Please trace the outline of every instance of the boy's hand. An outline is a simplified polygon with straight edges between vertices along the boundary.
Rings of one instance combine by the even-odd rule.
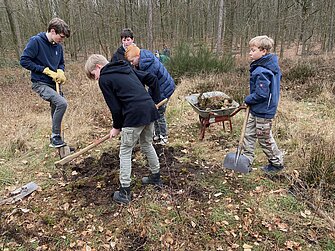
[[[57,69],[57,74],[56,81],[60,83],[61,84],[65,84],[66,78],[63,70],[59,69]]]
[[[112,138],[116,136],[120,133],[121,130],[120,129],[112,128],[112,130],[110,132],[110,138]]]
[[[59,75],[55,72],[49,69],[49,67],[47,67],[43,70],[43,74],[44,74],[52,78],[52,79],[55,83],[57,80],[57,76]]]

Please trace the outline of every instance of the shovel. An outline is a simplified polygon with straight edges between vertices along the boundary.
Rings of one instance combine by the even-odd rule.
[[[102,138],[101,138],[84,148],[77,152],[67,156],[64,158],[54,163],[56,165],[61,164],[59,165],[63,165],[69,162],[79,156],[93,148],[103,142],[110,138],[110,134],[109,133]],[[168,101],[167,97],[157,104],[156,105],[157,109]]]
[[[66,145],[58,148],[59,150],[59,154],[61,159],[67,156],[71,153],[71,150],[69,146]],[[60,92],[60,87],[58,82],[56,80],[56,90],[58,94],[62,94]],[[63,139],[64,141],[64,135],[63,126],[63,122],[61,125],[61,131]]]
[[[250,107],[248,106],[247,106],[244,120],[241,133],[239,142],[236,153],[228,153],[225,158],[224,161],[223,166],[229,169],[242,173],[246,173],[250,172],[250,160],[246,157],[243,155],[241,155],[243,148],[243,143],[247,122],[248,120]]]

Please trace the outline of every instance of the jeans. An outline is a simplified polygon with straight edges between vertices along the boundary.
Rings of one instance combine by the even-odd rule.
[[[51,109],[52,127],[52,134],[60,134],[61,132],[61,123],[65,112],[67,108],[67,103],[66,99],[62,96],[62,92],[61,94],[59,94],[52,88],[45,83],[41,82],[33,82],[32,85],[32,90],[38,94],[44,100],[49,102],[50,104]]]
[[[141,150],[146,156],[151,173],[158,173],[160,169],[159,159],[154,148],[152,144],[153,138],[153,134],[154,124],[152,123],[148,125],[137,127],[128,127],[122,128],[121,135],[121,140],[119,156],[120,158],[120,183],[122,187],[129,187],[131,182],[131,167],[132,159],[131,161],[132,153],[133,149],[139,139]]]
[[[160,116],[158,120],[154,122],[155,128],[155,135],[158,136],[160,135],[164,137],[169,135],[168,134],[166,120],[165,115],[166,107],[167,105],[165,104],[161,106],[160,106],[158,110]]]

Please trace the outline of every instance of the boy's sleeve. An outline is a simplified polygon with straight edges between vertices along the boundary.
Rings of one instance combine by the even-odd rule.
[[[20,58],[20,62],[21,66],[31,71],[36,72],[43,72],[45,66],[38,65],[35,63],[34,63],[32,59],[36,57],[38,53],[38,44],[35,38],[33,37],[32,37],[27,44]]]
[[[65,71],[65,67],[64,56],[63,48],[61,47],[60,53],[61,51],[61,57],[60,62],[58,68],[59,69],[63,70],[64,71]]]
[[[255,89],[250,95],[246,96],[245,101],[245,102],[247,105],[251,105],[264,102],[264,101],[268,99],[270,95],[270,85],[271,83],[269,79],[271,79],[265,75],[267,74],[263,72],[257,75],[255,85]]]
[[[135,73],[143,85],[144,85],[148,86],[150,91],[149,91],[153,100],[156,104],[160,102],[162,100],[159,83],[158,84],[158,79],[155,75],[148,72],[141,71],[139,70],[134,70]]]

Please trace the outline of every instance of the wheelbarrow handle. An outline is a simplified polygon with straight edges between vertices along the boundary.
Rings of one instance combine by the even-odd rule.
[[[231,117],[235,115],[240,111],[242,110],[246,110],[248,106],[242,105],[241,105],[235,109],[230,115]]]

